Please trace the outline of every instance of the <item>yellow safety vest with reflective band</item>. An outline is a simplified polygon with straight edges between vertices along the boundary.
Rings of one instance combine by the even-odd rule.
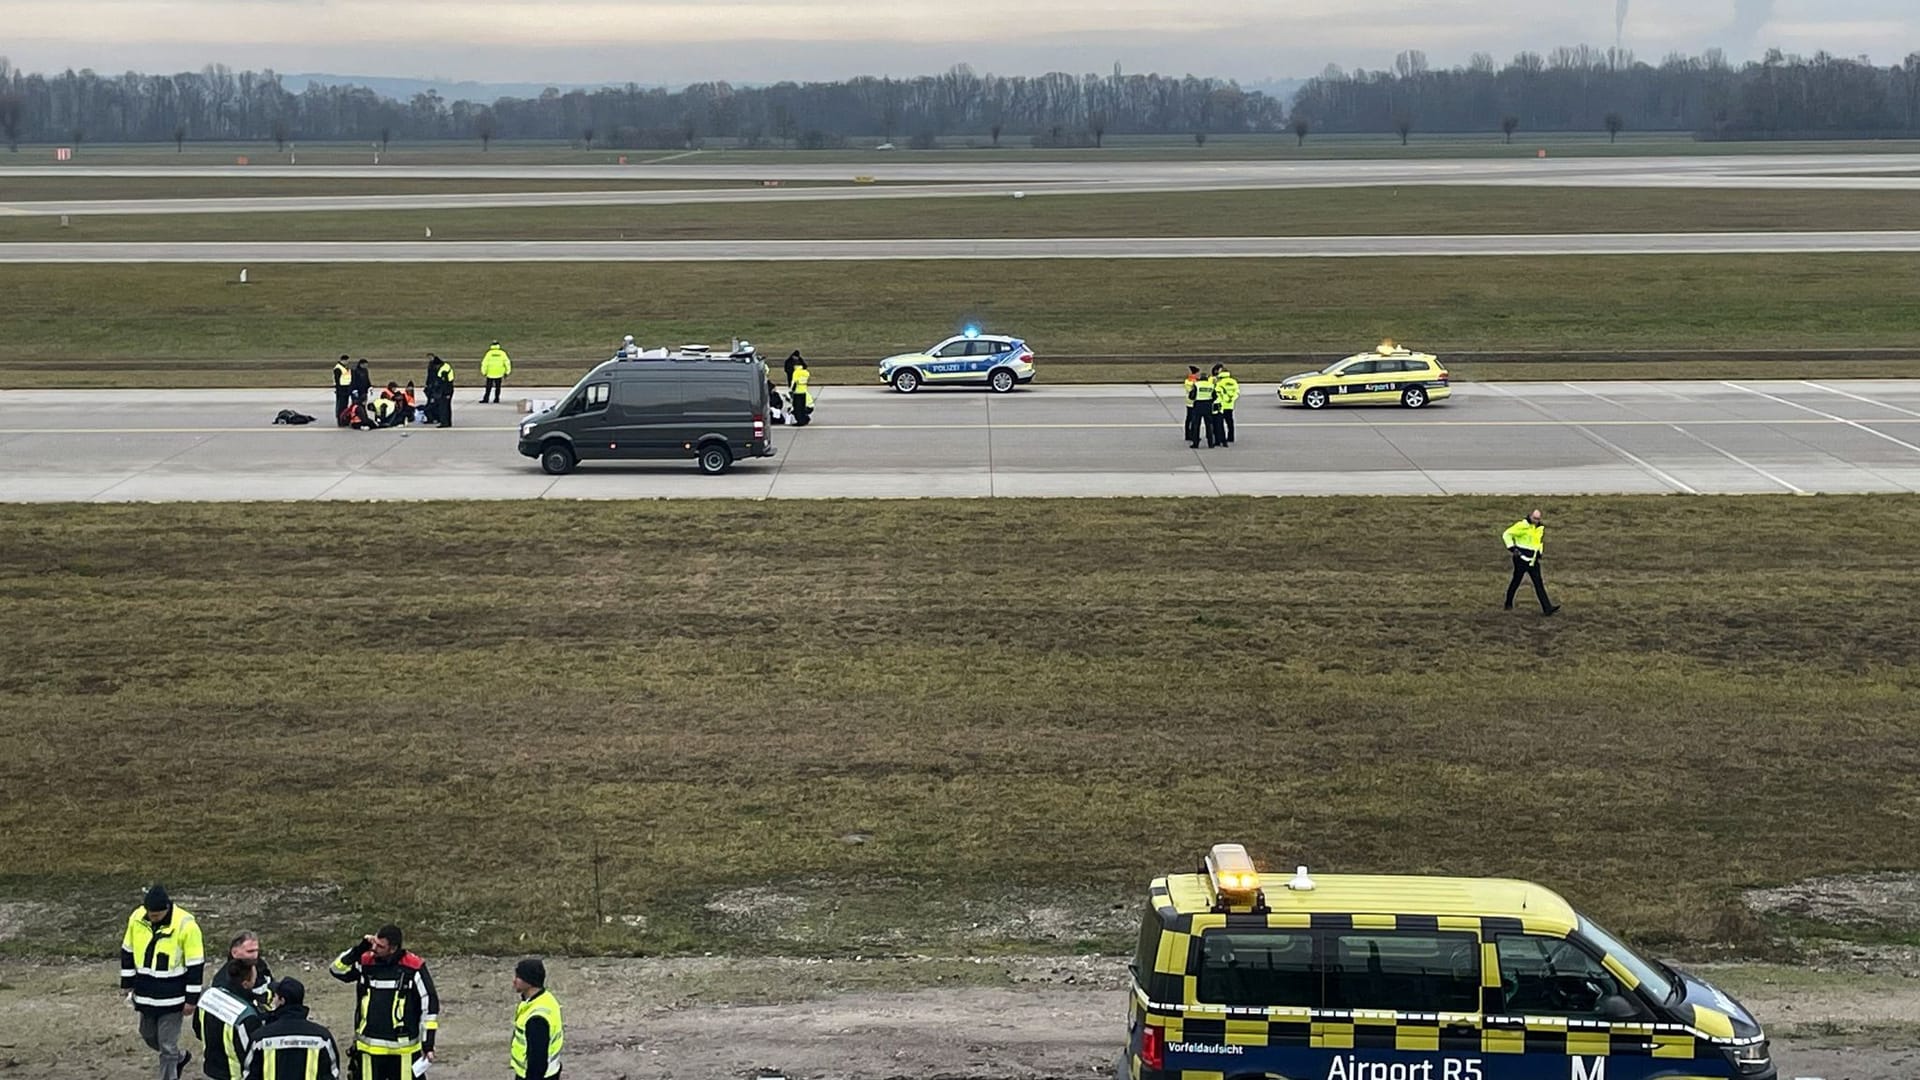
[[[177,904],[172,906],[166,921],[156,928],[146,920],[144,907],[135,909],[129,918],[121,949],[121,980],[123,988],[131,990],[135,1006],[153,1010],[173,1010],[198,1001],[203,990],[204,958],[201,930],[193,916]]]
[[[501,348],[495,347],[490,349],[483,357],[481,363],[481,371],[484,378],[503,378],[511,373],[511,363],[508,354]]]
[[[564,1043],[561,1015],[557,1001],[550,992],[543,989],[538,995],[517,1005],[510,1056],[514,1077],[527,1078],[527,1023],[534,1016],[544,1017],[548,1026],[547,1066],[543,1077],[559,1076],[560,1070],[560,1058]]]
[[[1215,396],[1215,384],[1211,377],[1204,377],[1192,383],[1192,399],[1197,403],[1211,403]]]
[[[351,382],[351,371],[345,364],[336,363],[333,370],[335,387],[348,387]]]
[[[1215,380],[1219,391],[1221,407],[1226,410],[1234,409],[1240,392],[1238,380],[1229,373],[1223,371]]]
[[[445,385],[450,386],[454,385],[454,370],[451,364],[443,361],[436,373],[437,378]]]
[[[791,378],[790,389],[791,396],[800,404],[811,405],[812,401],[809,386],[810,372],[804,367],[796,367]]]
[[[1535,526],[1528,519],[1522,519],[1506,530],[1503,536],[1504,547],[1516,547],[1537,552],[1543,551],[1544,539],[1544,525]]]

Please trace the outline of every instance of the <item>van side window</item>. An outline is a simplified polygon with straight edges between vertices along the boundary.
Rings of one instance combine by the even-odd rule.
[[[1322,1000],[1321,979],[1313,964],[1314,942],[1308,931],[1214,931],[1203,932],[1196,992],[1201,1002],[1231,1006],[1319,1008]]]
[[[1327,996],[1329,1008],[1407,1012],[1479,1013],[1480,1009],[1479,947],[1476,935],[1463,933],[1355,932],[1336,934],[1328,940],[1327,971]]]
[[[1598,959],[1567,939],[1538,935],[1502,935],[1495,940],[1506,1013],[1605,1020],[1600,1003],[1608,997],[1625,996],[1620,984]]]
[[[605,383],[595,383],[586,387],[582,399],[582,405],[583,411],[592,411],[605,408],[609,399],[609,386]]]

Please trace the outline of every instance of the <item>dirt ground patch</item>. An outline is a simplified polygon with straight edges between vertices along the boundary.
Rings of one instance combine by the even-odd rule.
[[[857,962],[776,957],[549,961],[550,981],[568,1011],[568,1076],[630,1080],[753,1077],[765,1070],[792,1077],[846,1080],[1077,1080],[1110,1075],[1121,1045],[1125,1008],[1122,960],[1113,957],[893,958]],[[1920,1067],[1915,1037],[1920,1018],[1920,978],[1819,972],[1798,968],[1721,965],[1703,972],[1741,996],[1772,1028],[1782,1077],[1819,1076],[1831,1080],[1909,1080]],[[0,1076],[58,1080],[91,1080],[108,1070],[129,1076],[149,1061],[119,1000],[110,963],[0,961],[0,1014],[10,1018],[0,1045]],[[441,1050],[433,1075],[444,1080],[475,1080],[501,1075],[511,1014],[510,960],[464,957],[430,961],[445,998]],[[321,957],[282,960],[279,970],[307,981],[317,1018],[339,1032],[350,1008],[349,993],[326,978]]]
[[[1776,888],[1750,890],[1743,896],[1748,906],[1759,914],[1807,920],[1845,929],[1867,929],[1895,935],[1920,935],[1920,873],[1881,873],[1816,878]]]

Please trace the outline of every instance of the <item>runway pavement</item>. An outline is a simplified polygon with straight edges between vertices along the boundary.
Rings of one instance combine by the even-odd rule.
[[[1238,413],[1239,438],[1233,448],[1191,451],[1181,437],[1179,385],[1033,386],[1011,395],[952,389],[904,397],[876,385],[822,386],[817,423],[803,430],[775,428],[777,457],[741,464],[722,478],[702,477],[686,462],[592,464],[556,480],[516,453],[515,408],[457,403],[455,429],[339,430],[328,421],[299,429],[268,425],[280,407],[326,415],[331,396],[325,391],[0,391],[0,501],[296,500],[736,497],[740,498],[1228,495],[1920,492],[1920,380],[1463,384],[1452,400],[1416,412],[1390,407],[1307,412],[1279,409],[1271,386],[1248,385]]]
[[[1896,170],[1910,155],[1751,155],[1624,158],[1471,159],[1396,161],[1311,161],[1130,162],[1066,157],[1056,162],[917,163],[895,157],[840,164],[786,163],[703,165],[695,157],[671,165],[506,167],[286,166],[155,167],[29,166],[0,167],[0,197],[7,177],[262,178],[572,180],[723,181],[751,184],[776,180],[846,184],[857,176],[872,177],[877,184],[815,188],[753,187],[721,189],[274,196],[190,199],[0,200],[0,215],[177,214],[551,206],[661,205],[695,203],[826,201],[1003,196],[1020,189],[1031,195],[1344,187],[1460,185],[1829,190],[1920,190],[1920,175],[1859,175],[1874,170]]]
[[[1920,231],[1794,232],[1434,236],[1047,238],[955,239],[657,241],[517,241],[0,243],[0,263],[216,263],[237,265],[283,263],[636,262],[857,261],[1059,259],[1336,258],[1606,255],[1690,255],[1920,252]]]

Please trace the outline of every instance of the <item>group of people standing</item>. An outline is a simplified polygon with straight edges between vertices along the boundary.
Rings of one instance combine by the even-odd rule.
[[[158,1080],[180,1080],[193,1055],[178,1048],[181,1029],[188,1021],[203,1047],[202,1073],[210,1080],[344,1080],[413,1080],[426,1075],[434,1059],[440,1007],[438,991],[423,958],[405,948],[401,929],[391,924],[361,938],[335,957],[328,970],[336,980],[354,985],[353,1039],[343,1068],[341,1049],[329,1030],[311,1019],[304,984],[293,977],[275,981],[253,933],[236,936],[211,986],[204,986],[205,961],[201,931],[193,915],[173,902],[163,886],[155,884],[129,918],[120,953],[120,985],[139,1017],[141,1039],[158,1054]],[[558,1078],[564,1041],[559,1005],[547,989],[544,963],[535,957],[516,963],[512,984],[518,998],[509,1057],[515,1078]]]
[[[1198,449],[1203,430],[1208,448],[1231,446],[1235,437],[1234,411],[1240,391],[1238,380],[1221,364],[1214,364],[1210,372],[1203,373],[1199,367],[1191,365],[1185,382],[1186,409],[1184,436],[1190,447]]]
[[[452,410],[455,381],[454,367],[436,354],[428,354],[424,380],[424,394],[411,379],[403,387],[391,380],[377,395],[372,393],[372,379],[366,358],[355,361],[347,355],[341,355],[332,370],[336,425],[345,428],[368,429],[398,426],[419,421],[445,428],[453,427]],[[499,371],[498,376],[488,376],[481,401],[499,400],[501,380],[511,371],[510,363],[496,341],[483,361],[482,372]]]

